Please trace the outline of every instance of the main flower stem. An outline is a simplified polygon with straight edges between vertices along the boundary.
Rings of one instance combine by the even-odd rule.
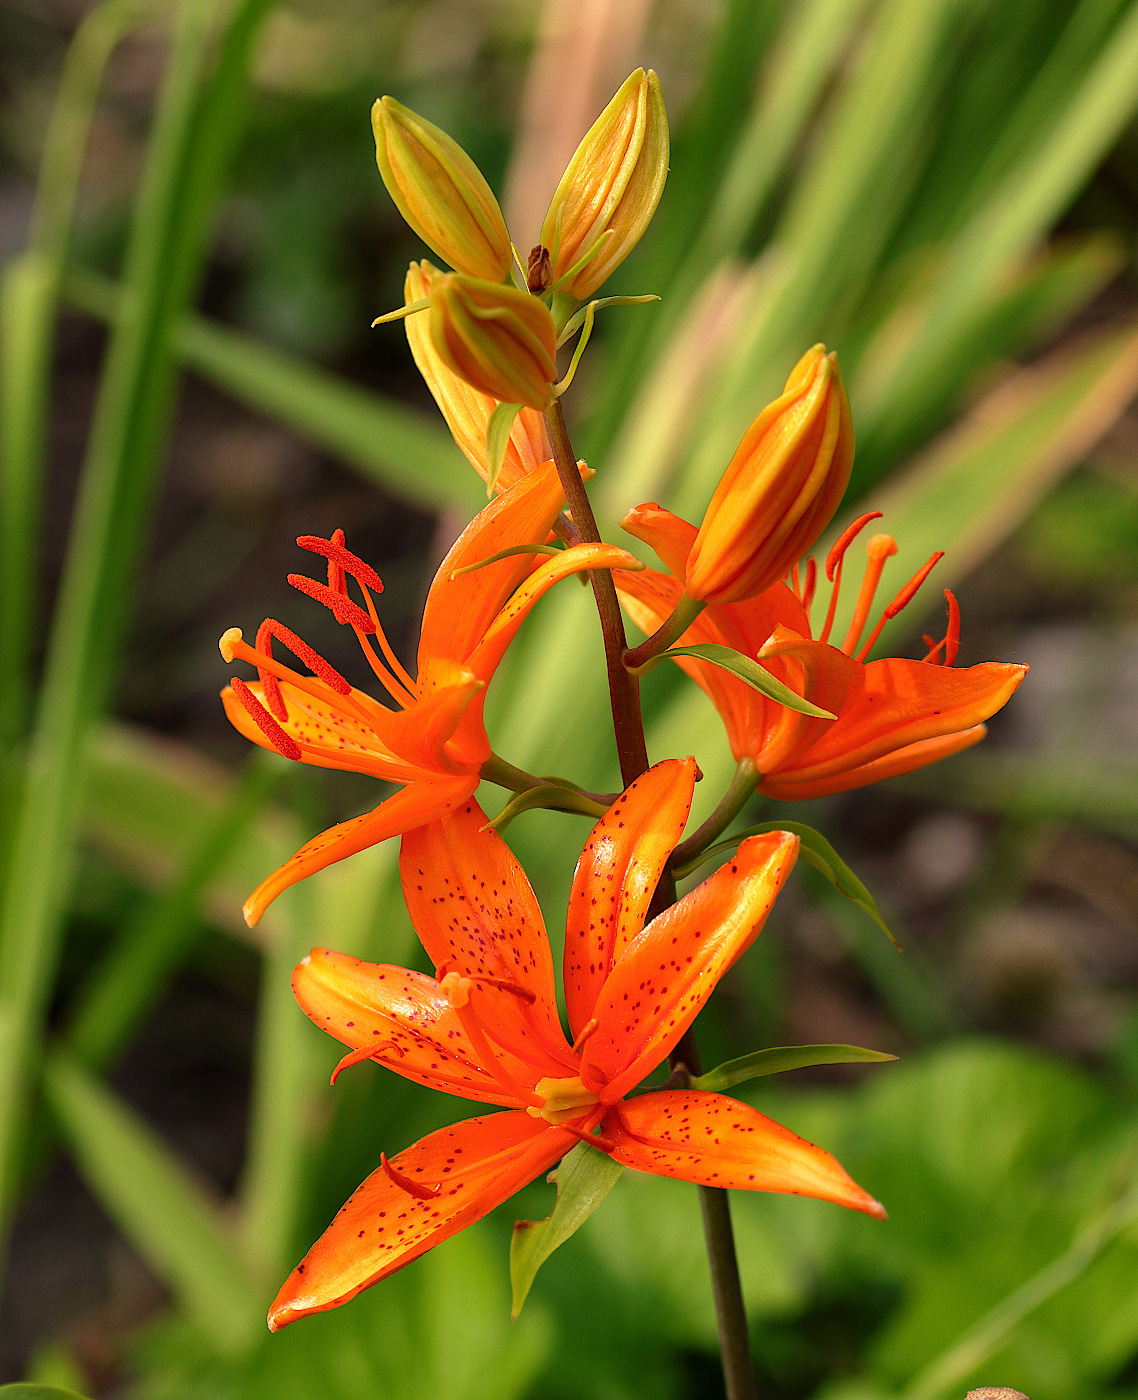
[[[756,1400],[756,1389],[727,1191],[701,1186],[699,1192],[713,1291],[727,1400]],[[627,671],[622,661],[627,647],[623,621],[611,572],[599,569],[590,574],[604,638],[612,712],[623,781],[627,787],[649,767],[640,706],[638,679]],[[569,507],[582,542],[601,542],[589,499],[578,470],[560,403],[556,399],[546,415],[554,457]],[[693,1032],[690,1027],[669,1058],[673,1070],[683,1066],[693,1078],[703,1071]],[[676,887],[670,868],[666,868],[651,902],[648,920],[676,901]]]
[[[611,571],[604,569],[589,573],[603,633],[614,729],[623,782],[627,787],[649,767],[641,715],[638,680],[626,671],[622,661],[627,645],[623,620]],[[560,401],[555,399],[545,416],[559,476],[574,523],[583,543],[600,543],[601,539],[584,484],[581,480]]]

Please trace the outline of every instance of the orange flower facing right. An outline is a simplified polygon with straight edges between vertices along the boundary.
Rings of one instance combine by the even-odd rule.
[[[744,840],[733,860],[645,926],[652,895],[688,816],[697,767],[690,759],[660,762],[631,785],[595,827],[576,867],[567,917],[563,976],[571,1041],[563,1033],[555,999],[553,961],[539,905],[520,865],[475,802],[404,837],[399,867],[408,911],[436,972],[434,977],[316,949],[294,970],[294,994],[314,1023],[350,1047],[339,1068],[371,1059],[416,1082],[505,1111],[468,1118],[430,1135],[387,1160],[360,1185],[282,1287],[269,1313],[270,1329],[340,1305],[494,1209],[583,1141],[629,1168],[708,1186],[812,1196],[881,1218],[885,1211],[828,1154],[737,1099],[705,1090],[674,1088],[627,1096],[680,1042],[722,976],[756,939],[797,855],[798,838],[778,831]]]
[[[836,356],[817,344],[794,366],[781,396],[763,409],[744,436],[716,489],[686,561],[685,590],[690,599],[721,605],[755,596],[782,578],[807,552],[834,516],[849,481],[854,452],[853,423]]]
[[[833,586],[824,622],[816,634],[810,621],[815,579],[812,559],[801,579],[797,562],[793,570],[794,590],[781,581],[745,602],[708,606],[681,635],[681,645],[708,643],[728,646],[759,662],[797,694],[837,716],[832,721],[787,710],[726,669],[686,656],[675,660],[709,696],[723,720],[735,759],[753,763],[760,791],[779,800],[797,800],[841,792],[918,769],[979,742],[986,735],[985,721],[1005,704],[1024,678],[1026,666],[992,662],[956,670],[960,619],[952,593],[947,635],[921,660],[898,658],[867,659],[883,626],[910,601],[940,556],[936,554],[886,607],[867,639],[863,639],[885,562],[897,549],[888,535],[874,535],[867,544],[867,566],[851,624],[840,646],[831,643],[844,554],[855,537],[877,513],[862,516],[843,535],[829,555],[826,572]],[[697,530],[692,525],[655,504],[636,507],[621,524],[652,547],[670,571],[617,575],[618,590],[630,616],[643,631],[652,633],[668,618],[680,599]]]

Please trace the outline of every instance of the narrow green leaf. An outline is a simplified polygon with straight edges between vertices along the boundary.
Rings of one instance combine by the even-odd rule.
[[[499,403],[493,411],[487,425],[486,439],[488,462],[486,489],[487,499],[492,496],[502,465],[514,422],[523,405],[519,403]]]
[[[501,834],[516,817],[529,810],[540,808],[579,814],[597,818],[604,815],[606,808],[584,794],[564,785],[551,783],[531,788],[515,795],[488,825]]]
[[[694,1079],[691,1087],[702,1090],[721,1092],[748,1080],[801,1068],[831,1064],[891,1061],[897,1059],[895,1055],[846,1044],[821,1044],[803,1046],[767,1048],[729,1061]]]
[[[813,704],[797,694],[753,659],[727,646],[714,643],[704,643],[670,648],[659,656],[656,661],[669,657],[688,656],[714,664],[738,676],[764,695],[789,709],[808,716],[831,720],[835,718],[834,714]]]
[[[558,338],[558,347],[566,343],[577,329],[583,324],[591,309],[594,314],[598,311],[614,305],[642,305],[661,300],[659,294],[641,294],[639,295],[616,295],[595,299],[576,312],[565,325]]]
[[[563,551],[558,547],[550,545],[520,545],[508,547],[474,563],[453,571],[453,577],[477,571],[501,560],[510,557],[521,555],[555,555]]]
[[[582,1142],[565,1157],[550,1176],[557,1186],[557,1199],[551,1215],[540,1221],[519,1221],[515,1223],[510,1252],[510,1269],[513,1294],[512,1319],[518,1318],[538,1270],[556,1249],[572,1236],[598,1207],[615,1184],[624,1169],[608,1155]]]
[[[218,1203],[152,1130],[96,1079],[59,1052],[49,1057],[44,1078],[46,1097],[87,1185],[222,1353],[238,1354],[258,1338],[262,1324],[262,1300],[240,1261],[231,1232],[224,1223]]]
[[[868,913],[896,946],[900,945],[884,921],[869,890],[841,859],[824,836],[811,826],[792,821],[774,821],[755,825],[733,834],[728,840],[709,847],[676,873],[682,876],[690,873],[711,858],[733,851],[747,837],[774,831],[788,831],[798,836],[800,841],[800,857],[819,871],[845,897]]]
[[[374,328],[387,323],[403,319],[410,315],[429,309],[430,303],[429,298],[424,298],[376,317],[370,325]]]
[[[583,327],[565,376],[554,387],[554,393],[559,396],[565,393],[571,385],[584,352],[591,338],[595,320],[596,302],[590,302],[586,308]]]

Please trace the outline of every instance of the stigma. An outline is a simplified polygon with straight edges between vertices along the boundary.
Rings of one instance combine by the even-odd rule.
[[[584,1085],[579,1076],[562,1078],[547,1077],[538,1081],[534,1087],[534,1092],[543,1102],[538,1106],[529,1106],[526,1111],[533,1117],[540,1118],[553,1125],[558,1125],[583,1113],[599,1104],[599,1096]]]

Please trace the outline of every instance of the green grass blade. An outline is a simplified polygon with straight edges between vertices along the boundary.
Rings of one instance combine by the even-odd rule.
[[[13,840],[11,868],[0,913],[0,1019],[17,1048],[0,1089],[0,1237],[7,1233],[31,1078],[42,1035],[42,1020],[57,962],[64,900],[71,874],[86,742],[92,717],[101,709],[110,681],[131,583],[156,482],[161,432],[170,404],[172,376],[164,349],[172,315],[180,312],[192,280],[188,251],[196,231],[199,254],[205,231],[179,219],[182,178],[190,164],[197,120],[201,115],[197,99],[211,54],[213,5],[189,0],[180,15],[160,98],[128,250],[125,283],[130,289],[129,310],[111,337],[73,521],[22,798]],[[175,243],[184,253],[173,258]]]
[[[479,482],[444,427],[417,410],[349,382],[259,340],[191,313],[183,316],[174,333],[174,347],[182,363],[245,405],[297,431],[315,445],[340,457],[372,481],[425,508],[479,507]],[[106,320],[114,318],[120,297],[114,284],[93,274],[74,271],[69,274],[64,293],[79,308]]]
[[[263,1325],[263,1300],[242,1266],[234,1240],[211,1193],[185,1167],[148,1127],[95,1078],[58,1052],[45,1065],[45,1092],[58,1125],[88,1186],[221,1353],[237,1354],[249,1348]]]

